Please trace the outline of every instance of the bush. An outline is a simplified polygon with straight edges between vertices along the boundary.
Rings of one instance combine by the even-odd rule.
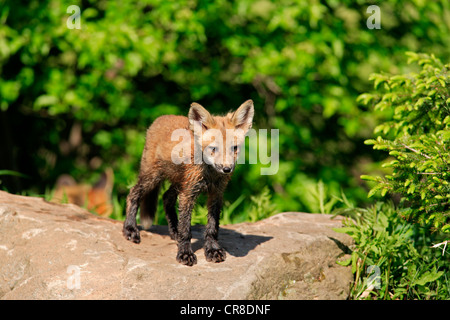
[[[416,73],[392,76],[383,74],[376,74],[371,76],[377,92],[361,94],[357,99],[364,104],[374,106],[374,118],[381,119],[381,123],[375,129],[378,138],[365,141],[375,149],[389,152],[390,158],[383,166],[392,171],[383,177],[366,175],[361,177],[375,184],[367,196],[372,197],[379,193],[385,198],[387,194],[400,196],[400,200],[398,208],[386,199],[367,209],[355,208],[345,200],[347,207],[335,210],[335,214],[348,215],[353,218],[345,221],[344,227],[336,230],[349,234],[355,241],[355,246],[352,251],[350,259],[338,263],[351,266],[355,277],[351,290],[351,299],[450,299],[450,284],[447,276],[450,266],[446,244],[449,230],[450,194],[449,140],[450,136],[450,102],[448,69],[450,65],[444,65],[432,55],[410,53],[408,63],[414,62],[422,69]],[[433,247],[443,247],[442,253]]]
[[[436,230],[450,232],[450,76],[449,72],[450,64],[444,65],[432,55],[408,53],[410,63],[414,62],[421,66],[421,72],[412,74],[392,76],[381,74],[376,74],[371,77],[380,93],[359,95],[359,100],[366,104],[374,103],[376,112],[387,112],[393,115],[375,128],[375,133],[380,135],[376,139],[366,140],[366,144],[373,145],[374,149],[387,151],[393,159],[384,165],[392,169],[392,173],[383,177],[362,176],[364,179],[377,182],[369,193],[369,197],[379,191],[383,197],[387,193],[393,194],[397,193],[401,195],[401,203],[403,207],[400,214],[407,219],[430,225]]]

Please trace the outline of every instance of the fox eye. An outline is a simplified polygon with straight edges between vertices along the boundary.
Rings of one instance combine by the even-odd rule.
[[[238,150],[238,146],[236,145],[237,146],[233,146],[232,149],[233,152],[237,152]]]
[[[214,153],[218,151],[218,148],[216,147],[211,147],[210,145],[209,150],[210,152]]]

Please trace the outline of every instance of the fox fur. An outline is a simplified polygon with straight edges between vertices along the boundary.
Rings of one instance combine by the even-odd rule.
[[[77,205],[81,207],[86,207],[89,211],[97,213],[99,215],[106,217],[112,213],[113,209],[111,198],[114,181],[114,174],[111,168],[108,168],[101,176],[97,182],[93,185],[83,184],[78,184],[72,176],[65,174],[58,177],[52,199],[51,201],[57,203],[61,203],[65,202]]]
[[[137,226],[136,217],[139,206],[141,222],[145,230],[150,227],[157,208],[158,193],[162,182],[167,179],[171,185],[162,198],[171,238],[178,242],[177,261],[185,265],[191,266],[197,263],[197,258],[191,247],[191,213],[199,193],[207,192],[208,221],[204,235],[205,239],[204,249],[206,261],[221,262],[227,257],[225,251],[218,243],[219,220],[223,202],[223,194],[234,170],[241,145],[244,141],[246,132],[251,128],[254,114],[253,100],[247,100],[235,111],[223,116],[213,116],[203,107],[195,102],[191,104],[188,116],[165,115],[157,118],[147,130],[146,141],[141,160],[138,180],[135,186],[131,189],[127,198],[126,217],[123,228],[125,238],[135,243],[140,243],[140,232]],[[175,131],[181,129],[188,138],[184,144],[172,138]],[[174,154],[186,160],[181,163],[173,160]],[[218,132],[221,139],[211,137],[210,132]],[[199,150],[204,161],[198,161],[198,154],[194,150]],[[179,220],[175,208],[178,199]],[[235,134],[227,135],[230,131]]]

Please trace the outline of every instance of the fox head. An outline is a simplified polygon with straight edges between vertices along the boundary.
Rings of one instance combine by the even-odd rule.
[[[190,127],[194,134],[195,144],[201,149],[203,161],[214,167],[217,172],[224,174],[231,174],[234,170],[241,146],[244,142],[245,136],[252,125],[254,113],[253,100],[246,100],[236,111],[229,113],[225,116],[213,116],[203,107],[197,103],[192,103],[188,115]]]

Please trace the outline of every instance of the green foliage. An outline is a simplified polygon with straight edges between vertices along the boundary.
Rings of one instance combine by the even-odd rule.
[[[29,178],[29,177],[19,172],[14,171],[10,170],[0,170],[0,177],[3,176],[14,176],[24,178]],[[2,181],[0,178],[0,185],[2,185]]]
[[[263,189],[259,195],[249,197],[251,201],[250,208],[248,211],[248,217],[250,222],[254,222],[269,217],[277,212],[276,205],[273,204],[271,200],[272,197],[269,189],[266,185]]]
[[[449,72],[450,64],[444,65],[432,55],[409,53],[409,61],[418,63],[423,69],[418,73],[404,75],[390,76],[377,74],[372,77],[375,87],[380,93],[360,95],[359,100],[367,104],[371,102],[375,104],[374,112],[383,112],[391,109],[393,115],[375,128],[375,134],[383,134],[386,138],[379,136],[375,139],[366,140],[366,144],[373,145],[373,149],[387,151],[393,159],[384,166],[392,169],[392,173],[383,177],[373,177],[365,175],[361,178],[377,182],[369,193],[369,197],[380,191],[383,197],[387,193],[399,193],[402,197],[402,203],[404,207],[401,212],[402,216],[421,223],[430,225],[439,230],[450,232],[450,76]]]
[[[310,212],[316,212],[324,214],[329,214],[339,200],[337,197],[331,196],[331,198],[328,194],[327,189],[323,182],[320,179],[317,184],[316,188],[312,189],[311,194],[312,196],[315,200],[316,206],[318,206],[319,207],[315,210]]]
[[[346,212],[354,218],[345,220],[344,226],[336,231],[348,234],[356,241],[349,260],[338,262],[343,265],[351,265],[355,278],[350,295],[350,299],[450,299],[450,280],[448,276],[450,269],[449,251],[442,252],[430,247],[443,239],[436,233],[431,233],[428,229],[419,227],[400,218],[397,210],[391,203],[379,203],[367,209],[353,208]]]
[[[364,2],[265,0],[208,1],[200,0],[166,1],[155,0],[103,1],[34,0],[26,2],[7,0],[0,4],[0,120],[4,155],[0,159],[0,169],[11,169],[28,175],[33,179],[4,183],[15,192],[32,189],[39,193],[54,183],[60,174],[67,173],[79,180],[90,181],[92,174],[111,166],[115,173],[115,191],[120,198],[126,197],[128,185],[135,183],[146,129],[155,118],[163,114],[186,114],[190,103],[196,100],[215,113],[224,113],[251,97],[255,102],[255,128],[280,128],[280,170],[276,176],[261,176],[259,165],[239,165],[225,198],[232,203],[242,195],[256,195],[268,184],[278,210],[315,210],[298,191],[321,180],[326,188],[338,194],[342,187],[350,199],[359,202],[365,202],[365,192],[361,192],[359,174],[364,171],[361,165],[379,159],[360,143],[370,137],[375,120],[372,113],[357,105],[354,98],[370,89],[369,74],[379,72],[399,73],[409,68],[403,61],[404,51],[434,52],[437,57],[450,56],[450,35],[448,21],[450,5],[446,0],[421,2],[385,1],[379,4],[382,13],[381,30],[370,30],[366,26],[368,4]],[[81,29],[67,29],[66,22],[70,15],[66,12],[68,5],[79,5],[81,10]],[[81,135],[76,134],[76,126],[81,126]]]
[[[233,224],[247,221],[251,222],[255,222],[271,216],[278,212],[276,207],[271,200],[271,194],[268,187],[264,187],[260,193],[254,196],[246,197],[242,195],[236,199],[233,203],[226,201],[223,207],[222,214],[220,221],[221,224]],[[192,224],[207,224],[207,207],[198,202],[194,208],[191,220]]]

